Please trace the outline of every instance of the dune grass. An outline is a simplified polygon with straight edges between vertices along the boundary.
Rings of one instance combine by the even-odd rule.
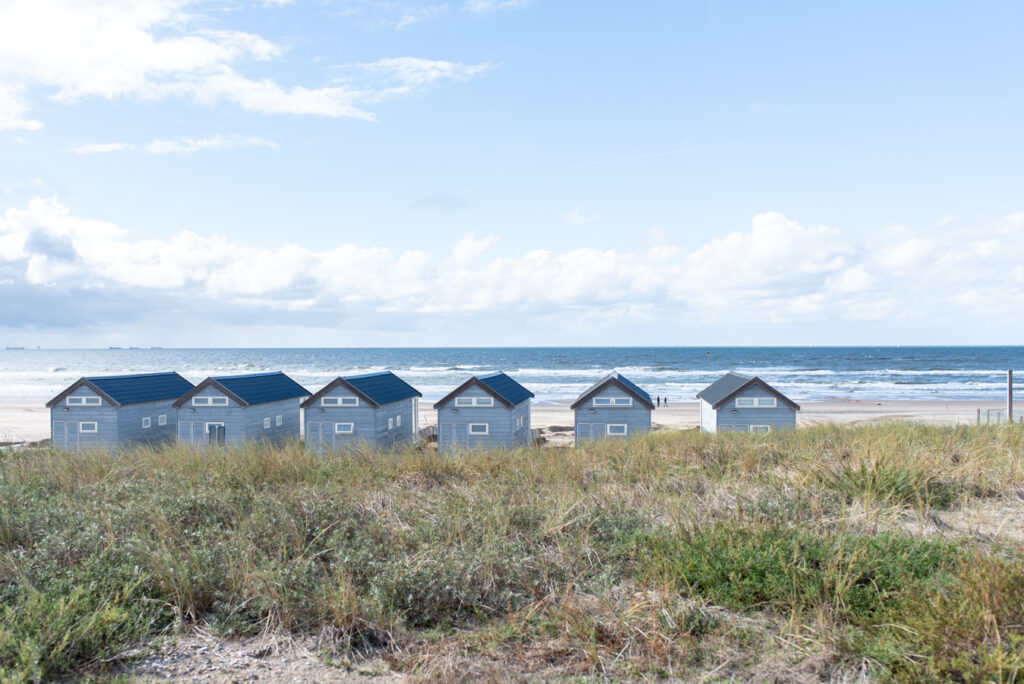
[[[127,650],[199,626],[226,637],[264,633],[316,635],[325,655],[382,653],[396,669],[429,676],[575,675],[815,678],[861,672],[880,680],[1022,681],[1024,674],[1024,546],[1012,532],[990,537],[941,526],[941,519],[988,502],[1012,504],[1024,498],[1024,431],[1018,426],[947,428],[895,424],[860,428],[827,427],[757,436],[664,432],[628,442],[592,444],[576,448],[473,452],[446,459],[431,450],[315,456],[296,444],[203,452],[179,446],[111,454],[23,450],[0,453],[0,681],[38,681],[68,673],[104,673],[119,665]]]

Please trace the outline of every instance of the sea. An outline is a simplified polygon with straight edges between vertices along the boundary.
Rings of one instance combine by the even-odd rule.
[[[912,400],[998,400],[1005,395],[1006,370],[1024,366],[1024,346],[984,346],[976,347],[698,347],[402,348],[297,348],[181,349],[153,348],[65,349],[0,349],[0,401],[46,401],[81,376],[176,371],[195,383],[208,376],[283,371],[314,392],[335,377],[392,370],[422,392],[426,401],[439,399],[471,376],[501,369],[535,393],[537,402],[557,402],[573,398],[614,368],[655,395],[674,401],[693,401],[696,393],[729,370],[761,377],[797,401],[845,399]]]

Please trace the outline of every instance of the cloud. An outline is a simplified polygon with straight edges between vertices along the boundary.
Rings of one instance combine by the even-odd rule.
[[[498,10],[524,7],[531,3],[532,0],[467,0],[463,6],[465,10],[476,13],[481,13]]]
[[[496,235],[471,233],[432,252],[343,243],[315,251],[296,243],[259,247],[218,236],[184,231],[162,240],[139,240],[116,224],[76,216],[57,198],[35,198],[22,208],[9,208],[0,217],[0,307],[22,313],[6,318],[3,325],[64,326],[75,302],[94,314],[92,325],[118,324],[141,317],[213,316],[218,324],[244,326],[277,324],[325,326],[327,321],[344,320],[346,327],[413,328],[427,320],[443,321],[446,330],[457,331],[495,320],[520,329],[542,319],[552,332],[606,325],[633,330],[641,322],[683,321],[687,327],[727,324],[748,328],[757,343],[753,325],[893,325],[905,321],[923,321],[964,331],[986,326],[1024,333],[1024,328],[1004,315],[1024,305],[1024,226],[1014,216],[986,225],[961,224],[939,232],[934,226],[853,237],[838,228],[803,225],[777,213],[758,214],[748,228],[713,238],[688,251],[670,243],[667,231],[650,231],[647,246],[625,251],[587,247],[567,250],[496,248]]]
[[[76,146],[70,150],[76,154],[99,154],[124,151],[134,151],[141,150],[151,154],[189,154],[209,150],[228,150],[258,147],[277,149],[278,144],[260,137],[215,135],[203,138],[180,138],[176,140],[155,139],[141,147],[132,143],[117,142],[113,143],[95,143]]]
[[[575,226],[581,226],[595,221],[599,218],[597,215],[587,216],[583,215],[578,208],[573,208],[565,217],[566,222]]]
[[[92,143],[79,145],[70,150],[78,155],[99,154],[122,151],[132,150],[137,149],[135,145],[128,143],[117,142],[113,143]]]
[[[469,203],[462,197],[448,193],[436,193],[420,198],[410,205],[410,209],[426,209],[455,210],[465,208]]]
[[[348,85],[283,85],[270,78],[252,78],[239,71],[247,62],[270,62],[282,56],[287,49],[251,32],[209,28],[215,21],[199,12],[190,0],[10,0],[0,4],[0,128],[40,128],[40,122],[26,118],[25,87],[31,85],[52,89],[55,101],[69,104],[85,98],[99,97],[109,99],[128,97],[152,100],[181,98],[209,106],[227,102],[250,112],[273,114],[284,113],[373,120],[368,106],[444,79],[462,80],[486,71],[486,65],[467,65],[407,57],[382,60],[376,64],[385,83],[366,82],[357,88]],[[367,65],[366,74],[372,74],[374,65]]]

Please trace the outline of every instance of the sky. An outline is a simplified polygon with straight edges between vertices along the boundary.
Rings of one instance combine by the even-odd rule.
[[[0,0],[0,346],[393,346],[1018,344],[1024,334],[1024,43],[1024,5],[1017,2],[751,2],[660,0]]]

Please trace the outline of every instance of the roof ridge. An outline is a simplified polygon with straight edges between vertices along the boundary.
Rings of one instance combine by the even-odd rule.
[[[165,371],[163,372],[140,373],[116,375],[102,376],[82,376],[87,380],[94,381],[98,380],[117,379],[137,378],[158,376],[175,375],[180,375],[175,371]]]

